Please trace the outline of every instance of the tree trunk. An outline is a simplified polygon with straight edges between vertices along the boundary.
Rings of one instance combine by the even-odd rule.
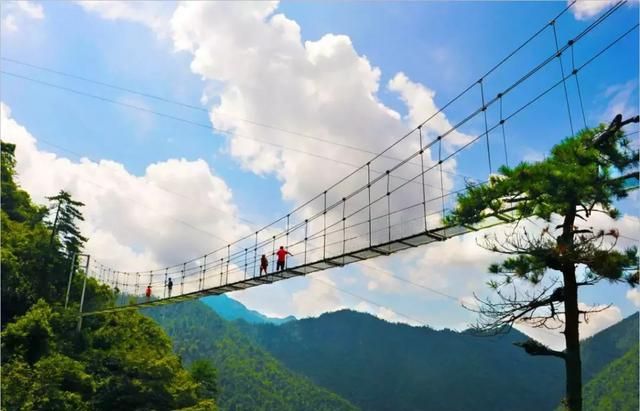
[[[563,268],[564,291],[565,297],[564,308],[565,306],[565,328],[564,333],[566,345],[565,358],[566,382],[566,400],[567,406],[570,411],[582,411],[582,377],[580,352],[579,331],[578,287],[576,282],[575,267],[572,262],[568,262]],[[566,248],[569,253],[573,248],[573,227],[575,220],[575,207],[571,207],[569,211],[565,216],[563,227],[563,232],[559,240]]]
[[[58,220],[60,209],[63,200],[59,200],[59,203],[56,212],[53,225],[52,228],[52,232],[50,238],[50,242],[49,247],[51,248],[53,244],[53,240],[54,240],[57,227]]]
[[[569,411],[582,411],[582,384],[580,348],[579,337],[579,326],[578,297],[575,275],[575,268],[570,272],[563,272],[565,297],[565,330],[564,332],[566,345],[565,358],[566,380],[566,398]]]

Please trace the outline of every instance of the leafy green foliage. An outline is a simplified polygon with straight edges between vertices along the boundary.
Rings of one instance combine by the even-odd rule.
[[[116,409],[139,410],[216,410],[213,398],[201,394],[211,387],[208,381],[198,382],[183,368],[180,360],[172,351],[171,341],[157,324],[136,312],[119,313],[86,318],[81,332],[77,332],[78,304],[72,303],[69,309],[62,309],[69,273],[70,253],[79,251],[84,241],[74,222],[83,218],[78,208],[82,205],[63,192],[58,197],[57,217],[51,225],[45,223],[46,208],[34,206],[27,193],[19,189],[13,180],[15,163],[13,146],[2,143],[2,283],[2,389],[1,406],[3,410],[111,410]],[[71,284],[70,301],[78,301],[83,284],[86,280],[87,308],[112,305],[115,297],[110,289],[79,273],[74,276]]]
[[[16,410],[90,410],[89,399],[95,388],[92,378],[85,371],[83,364],[63,355],[57,353],[40,360],[32,367],[18,359],[14,360],[3,366],[2,394],[3,409]]]
[[[67,312],[57,312],[41,300],[15,322],[8,325],[2,336],[3,362],[3,405],[9,409],[42,410],[58,410],[79,409],[83,410],[140,409],[169,410],[209,404],[209,409],[215,409],[210,397],[201,395],[202,385],[192,378],[188,371],[182,368],[180,361],[172,351],[170,340],[154,322],[137,313],[123,313],[111,314],[102,319],[91,319],[86,321],[84,330],[78,333],[75,329],[77,317]]]
[[[217,401],[222,409],[237,410],[351,410],[356,409],[352,405],[332,392],[314,385],[306,378],[293,373],[285,368],[266,351],[247,338],[231,323],[225,322],[199,300],[167,306],[148,308],[144,312],[156,320],[172,338],[176,352],[193,368],[198,360],[207,359],[212,361],[219,374]]]
[[[42,357],[49,354],[52,349],[55,345],[54,334],[50,324],[51,319],[55,315],[51,309],[44,301],[40,300],[30,311],[15,322],[8,325],[2,335],[2,339],[3,357],[9,357],[18,356],[23,358],[29,364],[33,364]]]
[[[62,301],[67,287],[67,276],[70,264],[70,253],[79,251],[85,238],[80,235],[74,221],[83,217],[78,209],[83,204],[74,200],[68,193],[61,192],[59,199],[61,206],[57,208],[55,222],[52,227],[45,219],[48,212],[47,208],[33,205],[28,194],[19,188],[13,179],[15,172],[14,144],[2,143],[2,210],[1,214],[2,234],[1,262],[2,266],[2,325],[24,313],[40,298],[50,303]],[[92,288],[102,294],[98,300],[102,303],[107,303],[110,293],[107,288]],[[71,291],[77,293],[82,284],[75,280]]]
[[[532,164],[524,162],[513,168],[502,166],[499,171],[501,175],[492,176],[488,185],[469,186],[467,192],[458,196],[458,205],[454,213],[447,217],[447,222],[470,224],[479,222],[488,216],[490,212],[499,210],[503,207],[513,207],[520,216],[526,217],[534,215],[549,220],[552,214],[564,215],[576,202],[580,207],[592,211],[595,205],[600,205],[604,210],[613,211],[613,201],[628,196],[627,179],[612,177],[618,175],[637,178],[637,171],[624,174],[638,167],[638,151],[629,149],[629,141],[619,129],[612,138],[602,140],[600,144],[593,143],[596,136],[607,128],[603,125],[592,129],[586,129],[554,146],[549,157],[543,161]]]
[[[553,215],[559,216],[576,215],[580,218],[586,218],[595,212],[604,212],[615,218],[619,215],[612,202],[628,196],[628,181],[638,179],[639,152],[629,147],[629,140],[620,129],[607,138],[599,138],[608,127],[603,125],[591,129],[586,129],[554,146],[549,157],[534,164],[523,162],[512,168],[504,166],[499,169],[500,175],[493,175],[487,185],[470,185],[466,191],[458,196],[456,209],[444,219],[449,224],[475,224],[500,211],[513,210],[517,218],[538,217],[550,222]],[[534,284],[539,283],[548,268],[559,270],[568,263],[583,264],[588,267],[591,279],[604,278],[614,281],[623,279],[633,285],[637,283],[637,247],[632,247],[623,251],[603,247],[601,240],[608,238],[617,239],[618,234],[615,230],[596,232],[574,229],[572,220],[571,226],[564,230],[571,235],[570,245],[567,238],[554,239],[547,228],[536,241],[519,242],[506,249],[494,243],[485,245],[488,249],[509,254],[522,254],[508,257],[503,263],[491,265],[489,272],[496,274],[507,273],[521,279],[527,279]]]
[[[639,116],[622,121],[622,115],[617,115],[610,125],[586,129],[554,146],[549,157],[542,161],[532,164],[524,162],[513,168],[502,167],[499,175],[491,177],[487,185],[469,186],[466,192],[458,196],[458,204],[455,210],[444,219],[446,223],[454,225],[472,225],[494,216],[505,219],[500,213],[513,212],[517,219],[537,217],[552,223],[552,217],[561,219],[561,223],[554,228],[546,227],[537,235],[530,234],[526,228],[518,229],[500,239],[486,236],[482,247],[506,255],[506,260],[488,267],[491,273],[501,276],[501,280],[492,280],[488,283],[497,298],[480,300],[476,311],[480,314],[477,328],[498,332],[508,329],[517,323],[527,323],[534,327],[548,327],[547,321],[563,321],[566,351],[560,352],[527,342],[518,345],[531,355],[559,357],[565,362],[566,378],[566,406],[573,411],[581,411],[582,379],[580,354],[578,288],[605,279],[611,281],[625,281],[634,287],[639,283],[637,248],[633,247],[621,251],[615,248],[619,233],[615,230],[595,230],[591,227],[581,226],[579,220],[586,221],[595,212],[602,212],[616,219],[620,214],[613,206],[614,201],[627,197],[630,182],[636,186],[640,175],[638,168],[640,158],[639,151],[632,149],[622,129],[625,124],[640,122]],[[562,283],[555,279],[543,282],[546,270],[556,270],[562,274]],[[577,279],[578,267],[585,268],[584,279]],[[543,283],[541,287],[526,287]]]
[[[38,207],[33,205],[28,194],[24,190],[19,190],[14,180],[15,174],[15,145],[13,144],[2,142],[0,147],[1,157],[1,172],[0,176],[1,180],[1,195],[0,199],[1,205],[1,209],[6,213],[10,220],[22,223],[26,222],[30,225],[40,222],[42,218],[47,212],[46,207]]]
[[[212,362],[206,359],[200,359],[192,362],[190,368],[191,374],[194,380],[200,384],[199,392],[201,397],[210,398],[216,398],[218,393],[217,386],[217,372],[212,363]]]
[[[46,208],[33,205],[28,194],[18,188],[13,179],[15,172],[14,144],[1,143],[1,187],[2,195],[1,199],[2,210],[1,214],[2,234],[1,263],[2,282],[1,301],[1,316],[3,325],[16,316],[23,314],[43,294],[41,290],[49,290],[50,284],[46,281],[48,271],[61,262],[51,260],[48,255],[47,241],[49,233],[42,221],[46,214]]]

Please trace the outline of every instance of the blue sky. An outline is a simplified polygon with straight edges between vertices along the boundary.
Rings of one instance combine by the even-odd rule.
[[[186,108],[2,60],[2,70],[203,124],[211,124],[207,111],[223,103],[221,117],[214,114],[214,124],[232,131],[240,129],[256,137],[271,139],[282,145],[340,157],[333,147],[311,145],[294,135],[237,123],[238,117],[351,144],[362,144],[339,119],[342,112],[348,118],[352,83],[336,84],[335,90],[345,89],[344,97],[331,95],[337,115],[327,118],[295,103],[297,76],[309,76],[299,83],[345,80],[353,72],[362,75],[362,85],[355,78],[354,94],[374,80],[377,90],[371,94],[383,105],[403,117],[387,130],[392,134],[412,126],[411,109],[421,112],[418,98],[388,85],[402,72],[424,97],[431,90],[435,107],[441,107],[565,7],[566,2],[285,2],[264,13],[261,23],[280,13],[300,27],[300,42],[291,47],[291,38],[269,26],[264,33],[275,36],[274,44],[259,40],[243,20],[253,5],[227,6],[209,12],[216,20],[209,23],[186,11],[181,24],[169,25],[176,5],[169,3],[130,6],[123,3],[84,6],[63,2],[31,3],[28,9],[8,1],[2,12],[1,56],[202,107],[205,111]],[[183,199],[170,206],[157,199],[129,197],[131,204],[144,203],[147,210],[118,222],[117,203],[91,202],[90,188],[64,177],[47,185],[37,183],[37,171],[23,171],[23,185],[32,191],[69,183],[98,211],[88,224],[98,240],[91,245],[96,253],[109,254],[110,250],[122,248],[131,261],[167,264],[193,257],[214,248],[244,232],[234,224],[270,222],[307,197],[315,187],[312,175],[296,176],[295,164],[285,162],[300,154],[283,151],[244,152],[243,140],[230,140],[229,135],[1,74],[1,101],[11,109],[10,117],[25,128],[38,141],[37,149],[78,163],[77,153],[93,161],[108,160],[122,165],[131,184],[151,178],[147,167],[157,163],[168,169],[171,159],[185,159],[184,167],[195,167],[200,158],[209,166],[205,180],[213,186],[202,201],[227,210],[235,222],[222,230],[210,220],[226,218]],[[386,291],[389,281],[376,281],[375,274],[355,267],[330,272],[323,280],[380,304],[376,305],[303,278],[234,296],[253,308],[275,315],[312,315],[341,306],[358,307],[391,319],[407,320],[401,314],[438,327],[460,327],[474,318],[456,304],[422,290]],[[628,36],[578,75],[589,126],[607,119],[612,109],[635,115],[638,111],[638,31]],[[570,134],[563,91],[560,86],[506,127],[510,161],[540,159],[558,139]],[[487,257],[445,270],[431,279],[423,254],[382,260],[378,266],[437,288],[460,297],[469,295],[469,290],[482,288]],[[293,63],[281,78],[274,77],[258,57],[243,58],[224,54],[225,37],[211,44],[207,36],[232,36],[236,44],[247,44],[258,56],[282,53],[294,60],[306,42],[322,45],[322,53],[345,49],[345,59],[325,73],[307,74]],[[550,29],[485,80],[487,96],[492,96],[556,49]],[[575,61],[582,62],[639,21],[637,6],[625,6],[575,46]],[[555,61],[503,101],[506,114],[560,77],[560,66]],[[615,303],[623,317],[636,310],[624,287],[598,286],[584,291],[582,300],[589,303]],[[570,11],[556,25],[561,46],[598,17],[591,9],[578,16]],[[457,162],[456,172],[482,178],[488,170],[481,146]],[[479,91],[447,110],[448,120],[453,124],[481,103]],[[583,125],[573,77],[567,83],[575,129]],[[328,181],[339,178],[345,170],[316,158]],[[492,134],[491,150],[495,165],[503,162],[501,134]],[[82,178],[109,185],[109,173],[87,171]],[[135,227],[142,213],[165,215],[166,225],[159,220]],[[328,33],[347,35],[350,44],[321,42]],[[471,136],[482,132],[483,125],[477,118],[461,130]],[[374,151],[393,142],[393,135],[383,135],[370,144]],[[172,191],[197,189],[162,176]],[[145,241],[160,224],[166,232],[152,246]],[[180,50],[175,35],[181,29],[193,44]],[[631,200],[619,205],[625,213],[638,217],[638,209]],[[368,118],[354,117],[352,123],[369,133],[377,131],[363,126]],[[468,285],[462,294],[453,279],[457,275]],[[176,220],[216,234],[216,238],[194,230]],[[172,246],[169,239],[188,239],[184,246]],[[571,68],[571,55],[564,54],[565,72]],[[624,227],[638,229],[637,220]],[[111,230],[106,222],[124,226]],[[272,154],[282,163],[270,164]],[[261,85],[272,94],[262,96]],[[352,69],[350,53],[357,58]],[[361,67],[364,58],[370,67]]]

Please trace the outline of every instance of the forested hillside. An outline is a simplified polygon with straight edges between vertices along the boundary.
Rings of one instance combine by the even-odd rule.
[[[640,314],[637,312],[632,315],[591,337],[583,341],[582,345],[583,369],[583,378],[586,383],[605,367],[615,360],[623,356],[633,347],[638,343]]]
[[[402,410],[425,409],[452,410],[550,410],[555,408],[563,396],[563,365],[553,358],[530,357],[511,343],[527,339],[517,331],[499,337],[478,337],[446,330],[437,331],[427,328],[388,323],[366,314],[349,311],[341,311],[314,318],[291,322],[279,326],[267,325],[243,325],[243,331],[266,349],[289,368],[310,378],[316,383],[330,389],[364,409],[371,410]],[[610,361],[610,357],[626,352],[637,341],[638,327],[636,314],[587,341],[584,346],[585,356],[585,381]]]
[[[447,330],[437,331],[424,327],[413,327],[385,322],[367,314],[350,311],[339,311],[311,319],[306,319],[277,326],[265,325],[244,327],[245,331],[288,367],[295,371],[308,376],[316,383],[338,393],[363,409],[372,410],[409,410],[426,409],[449,410],[532,410],[553,409],[562,393],[562,364],[550,358],[533,358],[512,346],[512,342],[526,339],[517,332],[498,337],[476,337]]]
[[[204,389],[215,383],[209,374],[198,372],[191,373],[182,367],[180,359],[173,353],[170,340],[157,324],[134,311],[85,318],[81,331],[77,331],[80,292],[84,278],[82,273],[77,274],[72,282],[69,309],[64,306],[70,264],[75,253],[81,251],[85,240],[75,223],[82,219],[81,204],[62,191],[52,198],[52,208],[33,205],[28,194],[17,186],[14,180],[15,172],[14,145],[2,143],[2,212],[2,243],[1,247],[2,281],[2,410],[9,410],[152,410],[216,410],[212,391]],[[102,305],[113,304],[113,293],[89,278],[86,285],[87,301]]]
[[[285,368],[273,356],[243,335],[234,325],[222,319],[204,304],[198,301],[145,309],[144,313],[155,319],[171,337],[176,351],[186,363],[203,358],[212,360],[219,373],[218,384],[219,393],[217,400],[221,410],[289,410],[293,411],[314,410],[352,410],[356,408],[344,399],[326,389],[316,386],[308,379]]]
[[[638,384],[639,378],[639,347],[636,339],[636,345],[627,351],[627,353],[609,364],[586,384],[583,390],[584,396],[584,411],[636,411],[640,408],[639,399],[639,388]]]
[[[550,410],[558,407],[563,391],[563,365],[554,358],[532,358],[511,344],[527,338],[516,331],[497,337],[478,337],[465,333],[388,323],[364,313],[342,311],[302,320],[293,320],[280,325],[225,321],[199,300],[147,309],[141,314],[134,310],[85,318],[80,332],[77,328],[80,293],[85,279],[82,271],[75,275],[71,284],[69,309],[64,307],[69,268],[73,254],[81,251],[86,240],[76,227],[83,205],[64,192],[52,197],[51,208],[32,204],[29,195],[14,182],[14,145],[2,143],[2,358],[2,410],[215,410],[217,403],[222,410],[385,410]],[[585,410],[634,410],[638,408],[638,313],[583,342]],[[87,278],[87,309],[114,304],[111,290]],[[240,303],[221,300],[215,303],[229,315],[259,323],[271,319],[247,310]]]

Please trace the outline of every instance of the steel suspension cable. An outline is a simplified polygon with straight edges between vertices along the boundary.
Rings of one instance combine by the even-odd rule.
[[[452,155],[460,151],[470,145],[470,143],[455,151],[457,152],[453,153],[446,158],[445,159],[445,160],[452,157]],[[524,109],[524,107],[520,109],[515,113],[511,115],[506,119],[503,120],[508,120],[523,109]],[[506,90],[507,92],[513,89],[516,86],[512,86]],[[436,140],[433,141],[440,141],[441,144],[442,136],[438,136],[440,137]],[[404,161],[403,163],[393,168],[396,168],[401,165],[406,163],[408,161]],[[543,94],[537,97],[534,101],[536,100],[543,95],[547,93],[543,93]],[[438,164],[441,166],[443,160],[440,160]],[[273,223],[263,228],[264,229],[268,228],[269,226],[273,225]],[[294,210],[294,212],[300,209],[302,206]],[[582,38],[583,37],[582,33],[578,38]],[[516,83],[520,83],[524,80],[520,80]],[[593,26],[593,25],[588,28],[589,31]],[[305,203],[305,205],[306,205],[310,203],[310,200],[309,202]],[[527,73],[529,74],[528,75],[524,77],[528,77],[531,73]],[[276,220],[276,222],[281,220],[283,219],[278,219],[280,220]],[[447,133],[451,132],[454,128]],[[288,235],[288,229],[287,231],[287,237]],[[594,59],[592,58],[590,61],[591,61]],[[603,21],[603,19],[599,20],[602,21]],[[495,126],[491,128],[495,128]],[[471,143],[475,141],[475,140],[471,142]],[[536,69],[533,70],[537,71]],[[492,100],[495,101],[496,99]],[[492,102],[488,103],[491,104]],[[531,101],[529,104],[532,103]],[[414,157],[413,155],[411,158]],[[378,177],[382,177],[382,174],[381,176]],[[335,187],[335,184],[334,186],[331,187]],[[459,127],[459,125],[456,126]],[[229,260],[230,259],[226,260],[229,261]],[[630,29],[629,32],[631,31]],[[600,54],[603,52],[599,53]],[[342,181],[345,179],[341,180]]]

